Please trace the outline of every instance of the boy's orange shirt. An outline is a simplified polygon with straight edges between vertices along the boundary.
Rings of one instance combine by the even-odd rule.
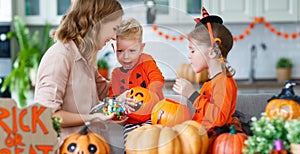
[[[200,94],[196,100],[195,100],[193,105],[196,110],[193,119],[201,123],[207,130],[216,126],[221,127],[232,122],[232,116],[235,111],[236,107],[237,91],[237,85],[232,77],[228,77],[223,74],[219,74],[214,78],[204,83],[200,90]]]
[[[125,91],[134,87],[139,86],[146,88],[155,93],[156,93],[159,98],[159,99],[163,99],[163,96],[162,89],[164,85],[164,78],[161,72],[152,56],[144,53],[141,54],[138,64],[132,69],[130,70],[125,70],[121,67],[116,68],[112,71],[110,84],[109,91],[109,97],[112,97],[117,96],[121,94]],[[138,117],[133,117],[127,116],[130,118],[125,122],[128,123],[136,123],[141,122],[141,120],[137,120]],[[141,118],[139,115],[139,119],[144,119],[149,120],[152,114],[148,114]]]

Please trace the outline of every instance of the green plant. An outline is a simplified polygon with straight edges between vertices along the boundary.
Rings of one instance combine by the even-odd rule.
[[[300,144],[300,118],[292,120],[289,120],[287,123],[286,121],[285,127],[287,130],[288,131],[287,138],[288,139],[290,143]]]
[[[288,139],[287,134],[288,136],[288,131],[285,127],[285,125],[288,120],[285,119],[280,117],[272,117],[274,118],[270,119],[267,117],[265,112],[261,114],[261,118],[259,119],[258,119],[254,117],[252,118],[251,129],[252,130],[254,135],[249,137],[245,142],[246,147],[243,149],[243,153],[250,154],[260,153],[263,154],[269,154],[269,151],[274,149],[274,143],[273,145],[274,140],[278,140],[279,139],[283,140],[284,145],[285,149],[289,151],[290,147],[290,142]]]
[[[60,135],[62,131],[60,124],[62,123],[62,118],[58,117],[52,117],[52,122],[54,130],[57,132],[57,137],[60,137]]]
[[[108,69],[109,67],[108,63],[107,62],[104,58],[102,58],[97,61],[98,69]]]
[[[289,58],[285,58],[283,57],[279,59],[276,64],[276,68],[292,68],[293,66],[292,62]]]
[[[49,34],[51,27],[49,24],[45,25],[41,39],[39,36],[39,31],[34,31],[31,36],[28,26],[27,27],[19,16],[15,16],[13,21],[14,31],[9,32],[7,35],[8,38],[15,38],[17,41],[20,49],[16,58],[13,64],[13,68],[11,73],[5,80],[1,89],[2,92],[6,90],[8,86],[11,93],[12,92],[16,92],[19,100],[17,101],[20,107],[26,106],[26,102],[28,98],[27,94],[32,88],[30,76],[30,72],[32,69],[36,72],[41,59],[45,51],[53,44],[53,40],[49,36]]]
[[[109,69],[109,65],[106,59],[111,53],[112,52],[108,52],[104,54],[102,58],[98,59],[97,63],[98,67],[98,69]]]

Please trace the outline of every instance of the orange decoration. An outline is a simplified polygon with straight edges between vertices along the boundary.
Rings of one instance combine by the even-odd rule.
[[[164,35],[163,34],[163,32],[159,31],[158,34],[160,36]]]
[[[244,32],[245,35],[249,35],[250,34],[250,30],[248,29],[247,28]]]
[[[237,133],[233,126],[230,127],[230,132],[221,134],[218,136],[217,137],[213,143],[212,150],[212,154],[219,154],[224,153],[237,154],[242,153],[242,150],[244,146],[245,148],[245,143],[244,143],[248,138],[248,136],[246,134],[242,133]]]
[[[239,38],[241,40],[245,39],[244,38],[244,35],[240,35]]]
[[[163,37],[168,40],[169,39],[171,39],[173,41],[177,41],[178,40],[183,41],[184,40],[184,36],[182,36],[182,35],[177,37],[175,36],[171,36],[167,34],[165,34],[161,31],[158,31],[158,26],[154,25],[153,24],[152,29],[153,31],[158,32],[156,33],[160,36],[164,36]]]
[[[234,35],[233,39],[236,43],[237,40],[237,37],[235,36]]]
[[[270,27],[270,31],[274,33],[276,30],[274,27]]]
[[[179,39],[180,40],[182,40],[180,41],[184,40],[184,36],[180,36]]]
[[[270,28],[270,23],[266,22],[265,21],[264,26],[268,28],[269,26]]]
[[[288,33],[284,33],[284,35],[281,31],[277,31],[269,22],[266,22],[264,17],[254,17],[252,22],[249,24],[249,28],[247,28],[244,30],[244,34],[241,34],[237,36],[233,36],[233,41],[243,40],[245,38],[245,34],[246,36],[250,35],[251,31],[251,30],[255,28],[255,24],[261,23],[267,28],[271,31],[270,32],[274,33],[279,37],[283,36],[286,39],[292,38],[293,39],[297,39],[298,36],[300,36],[300,32]],[[167,34],[163,34],[163,32],[159,31],[158,34],[160,36],[164,36],[166,40],[171,38],[172,42],[173,41],[179,40],[182,41],[184,40],[184,36],[174,37],[176,36],[170,36]],[[158,27],[154,25],[152,28],[154,32],[158,30]],[[199,19],[195,19],[196,23],[198,20]]]
[[[127,98],[129,98],[133,99],[136,104],[140,104],[140,108],[137,110],[128,114],[127,115],[127,116],[136,120],[140,122],[144,122],[145,121],[151,117],[151,113],[153,108],[159,100],[158,96],[153,92],[146,88],[145,88],[137,86],[130,89],[130,94],[127,95]]]
[[[153,25],[155,26],[152,26],[153,31],[157,31],[158,27],[157,29],[157,26]]]
[[[300,117],[299,107],[300,107],[297,102],[293,100],[283,99],[272,99],[267,105],[265,109],[266,115],[271,119],[274,117],[278,116],[287,119],[296,119]]]
[[[254,21],[255,23],[259,23],[259,18],[258,17],[254,17]]]
[[[279,36],[281,36],[283,34],[279,31],[277,31],[276,35]]]
[[[287,33],[285,33],[284,36],[285,39],[288,39],[289,38],[289,34]]]
[[[191,119],[191,115],[189,109],[186,104],[182,104],[173,100],[166,98],[157,103],[153,108],[151,115],[151,120],[153,125],[161,124],[162,125],[172,127],[185,121]]]

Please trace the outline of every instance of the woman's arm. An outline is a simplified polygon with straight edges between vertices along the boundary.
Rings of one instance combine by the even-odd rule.
[[[106,121],[110,120],[116,115],[112,114],[109,114],[111,115],[107,116],[101,113],[87,114],[81,114],[73,113],[62,110],[57,110],[53,115],[53,116],[62,118],[63,119],[61,125],[61,127],[68,127],[79,126],[83,125],[86,121],[89,121],[95,118],[99,118],[99,120]]]

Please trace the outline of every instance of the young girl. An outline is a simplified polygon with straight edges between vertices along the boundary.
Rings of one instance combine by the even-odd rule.
[[[234,73],[232,68],[226,65],[227,61],[226,58],[233,45],[233,38],[230,32],[222,23],[222,19],[217,16],[209,16],[205,9],[203,7],[203,18],[197,24],[195,28],[188,36],[190,53],[189,52],[188,58],[194,71],[198,73],[208,68],[209,76],[209,80],[203,84],[199,92],[195,91],[192,84],[186,80],[181,78],[178,78],[173,86],[174,91],[188,98],[188,100],[192,103],[194,108],[196,109],[193,118],[204,126],[208,132],[209,136],[215,135],[213,133],[217,132],[221,129],[228,127],[232,123],[233,119],[232,116],[236,108],[237,90],[237,86],[233,78]]]

